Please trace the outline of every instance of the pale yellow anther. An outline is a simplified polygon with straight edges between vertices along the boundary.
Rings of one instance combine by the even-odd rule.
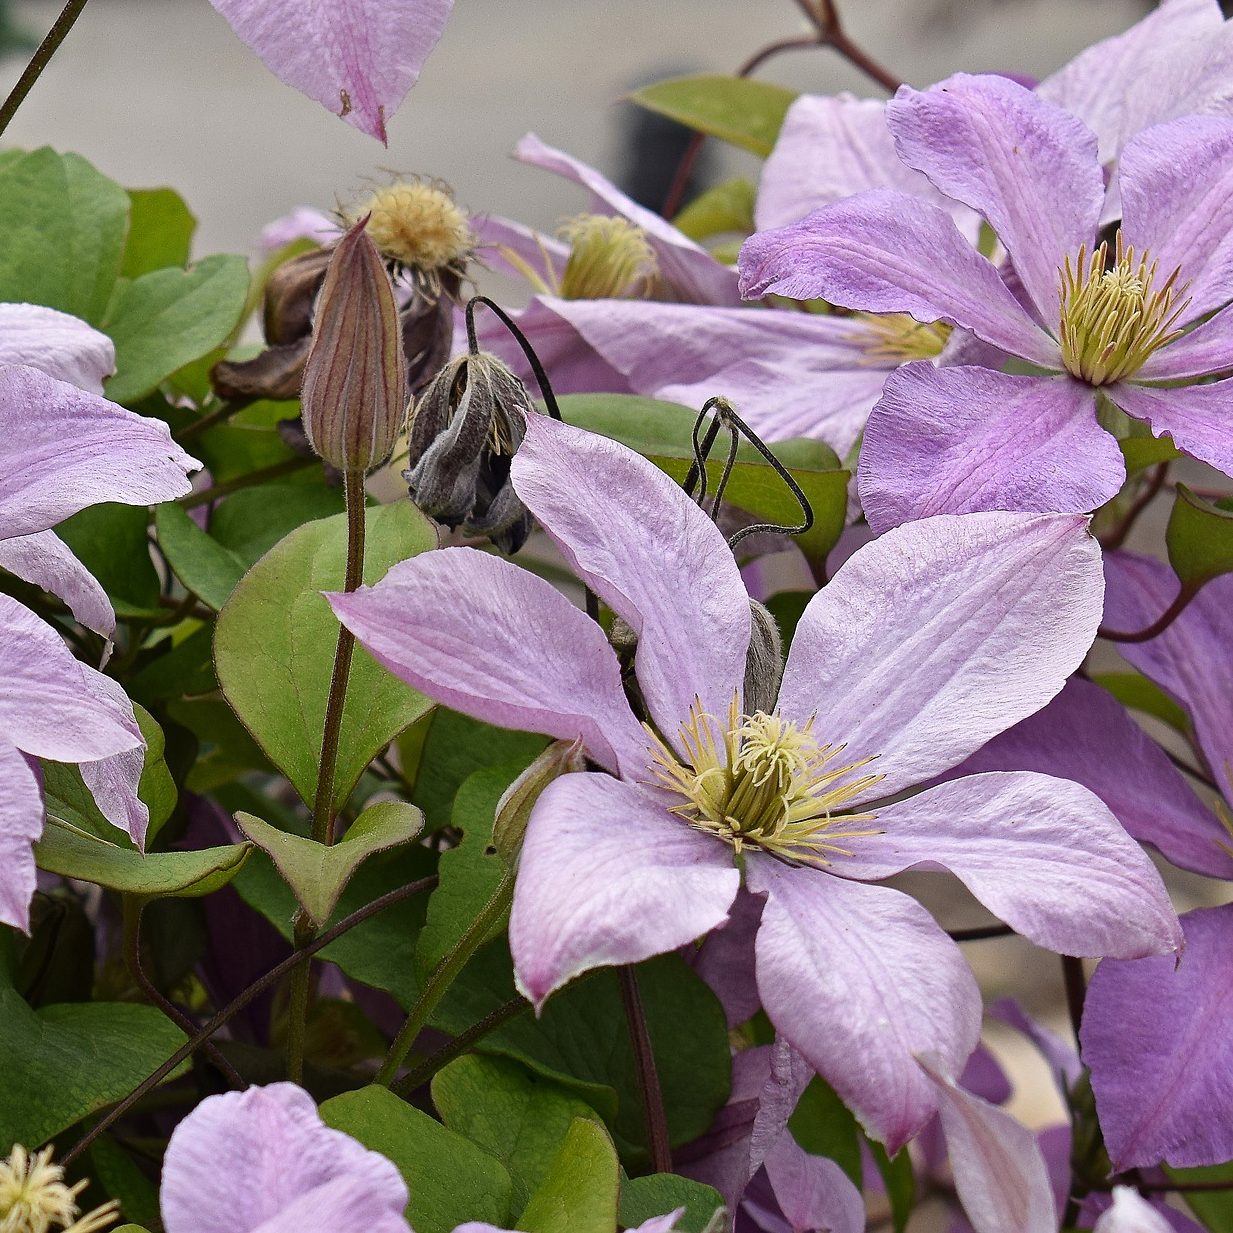
[[[643,230],[633,223],[621,217],[584,214],[570,220],[560,228],[559,234],[571,247],[557,292],[563,299],[640,298],[651,292],[657,271],[656,258]]]
[[[51,1162],[52,1149],[48,1147],[33,1155],[17,1144],[6,1160],[0,1160],[0,1233],[96,1233],[110,1225],[119,1217],[118,1204],[113,1201],[79,1217],[78,1196],[88,1183],[84,1180],[69,1186],[63,1182],[63,1168]]]
[[[934,359],[940,355],[952,331],[952,327],[944,322],[920,323],[907,314],[892,313],[879,315],[858,314],[856,318],[865,328],[859,332],[854,331],[852,336],[862,347],[866,355],[866,363],[872,366],[895,366],[916,360]]]
[[[1072,375],[1095,386],[1107,385],[1134,375],[1155,350],[1176,338],[1182,331],[1175,326],[1190,301],[1183,299],[1185,288],[1178,286],[1179,270],[1175,269],[1159,288],[1154,288],[1158,264],[1145,252],[1137,257],[1133,246],[1124,246],[1121,231],[1117,233],[1113,265],[1108,265],[1108,246],[1104,241],[1090,256],[1082,245],[1073,264],[1069,256],[1059,273],[1060,323],[1059,338],[1064,366]]]
[[[355,209],[348,211],[347,221],[353,223],[368,213],[367,233],[385,259],[408,270],[420,281],[436,289],[443,271],[462,272],[476,243],[466,214],[455,202],[445,185],[428,181],[414,180],[394,183],[377,189]]]
[[[669,810],[697,829],[715,835],[739,853],[749,846],[792,862],[826,867],[833,857],[853,854],[839,842],[878,833],[872,813],[844,813],[842,809],[879,782],[882,775],[853,775],[873,758],[831,766],[844,747],[820,746],[812,734],[813,719],[802,725],[762,711],[741,716],[735,695],[723,728],[696,701],[677,738],[685,756],[683,761],[650,727],[653,783],[683,799]]]

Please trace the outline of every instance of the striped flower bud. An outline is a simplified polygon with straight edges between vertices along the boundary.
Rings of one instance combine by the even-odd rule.
[[[379,252],[364,231],[367,219],[360,219],[336,245],[316,305],[312,341],[305,367],[301,398],[304,427],[310,444],[319,456],[341,471],[368,471],[388,458],[406,415],[406,364],[403,352],[399,316],[392,286]]]

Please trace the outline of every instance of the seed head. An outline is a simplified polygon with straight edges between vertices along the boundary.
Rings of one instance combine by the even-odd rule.
[[[52,1149],[48,1147],[33,1155],[16,1144],[6,1160],[0,1160],[0,1233],[48,1233],[52,1230],[60,1230],[64,1233],[95,1233],[113,1223],[119,1217],[118,1204],[112,1201],[80,1217],[77,1196],[89,1184],[84,1179],[70,1186],[64,1184],[62,1167],[51,1162]]]

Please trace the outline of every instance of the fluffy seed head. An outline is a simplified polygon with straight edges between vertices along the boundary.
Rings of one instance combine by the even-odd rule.
[[[475,239],[466,214],[455,202],[449,191],[441,184],[415,180],[398,182],[376,189],[356,212],[355,217],[368,216],[368,234],[384,259],[406,269],[420,282],[439,289],[441,274],[450,271],[461,274],[474,247]]]
[[[60,1230],[64,1233],[95,1233],[113,1223],[118,1217],[118,1203],[112,1201],[79,1218],[78,1194],[88,1185],[84,1179],[71,1186],[65,1185],[63,1169],[51,1162],[52,1149],[48,1147],[33,1155],[17,1144],[6,1160],[0,1160],[0,1233],[48,1233],[52,1230]]]

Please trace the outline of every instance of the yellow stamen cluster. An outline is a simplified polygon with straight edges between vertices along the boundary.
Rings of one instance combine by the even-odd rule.
[[[443,185],[422,181],[405,181],[379,188],[350,215],[351,223],[369,213],[367,233],[385,259],[407,269],[431,286],[439,283],[440,273],[447,270],[461,273],[476,243],[466,214],[454,201],[449,191]]]
[[[79,1218],[78,1195],[88,1184],[84,1179],[69,1187],[63,1183],[63,1168],[51,1163],[52,1149],[48,1147],[33,1155],[20,1146],[14,1146],[7,1160],[0,1160],[0,1233],[46,1233],[57,1228],[66,1233],[94,1233],[112,1224],[118,1217],[118,1203],[112,1201]]]
[[[803,726],[763,711],[741,716],[735,695],[722,730],[696,699],[678,739],[685,755],[685,762],[650,728],[653,783],[684,799],[670,810],[695,828],[720,838],[740,854],[747,845],[791,862],[825,867],[833,856],[853,855],[839,842],[880,832],[866,824],[876,820],[872,813],[840,813],[851,801],[881,780],[881,775],[852,776],[873,758],[831,767],[843,747],[820,746],[812,734],[813,718]]]
[[[1106,385],[1134,375],[1153,352],[1183,332],[1174,326],[1190,301],[1182,299],[1185,289],[1177,287],[1180,270],[1176,268],[1158,289],[1154,289],[1158,262],[1150,261],[1147,251],[1137,257],[1133,246],[1126,246],[1118,231],[1112,267],[1108,265],[1108,244],[1103,241],[1090,256],[1082,245],[1073,264],[1069,256],[1060,272],[1060,341],[1064,365],[1072,375],[1095,386]]]
[[[853,336],[865,350],[868,364],[872,366],[897,365],[911,361],[933,359],[940,355],[952,331],[952,327],[944,322],[920,323],[907,314],[892,313],[879,315],[858,314],[858,318],[867,329]]]
[[[572,219],[560,228],[559,234],[571,247],[560,282],[559,295],[566,299],[635,298],[649,293],[657,271],[656,258],[643,230],[624,218],[585,214]]]

